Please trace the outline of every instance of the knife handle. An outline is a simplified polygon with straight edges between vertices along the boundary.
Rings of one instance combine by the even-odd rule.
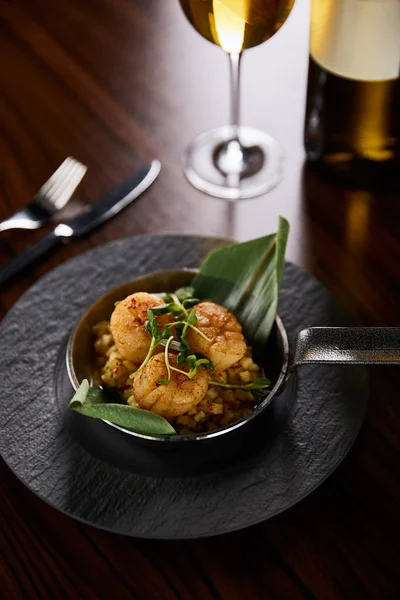
[[[4,268],[0,270],[0,285],[1,285],[16,275],[21,271],[34,262],[40,257],[60,242],[60,237],[53,232],[50,233],[11,260]]]

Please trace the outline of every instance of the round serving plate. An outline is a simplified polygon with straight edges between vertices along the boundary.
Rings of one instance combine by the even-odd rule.
[[[197,267],[210,250],[228,244],[225,240],[180,235],[150,236],[128,238],[94,249],[61,265],[30,288],[8,313],[1,326],[0,403],[0,449],[2,457],[20,480],[32,491],[55,508],[79,520],[110,531],[139,537],[173,539],[193,538],[224,533],[252,525],[282,512],[309,494],[333,472],[352,446],[364,418],[368,393],[366,369],[360,366],[305,366],[298,369],[296,402],[278,415],[272,414],[270,422],[256,448],[244,448],[240,457],[202,473],[174,464],[173,455],[162,457],[130,443],[130,437],[100,421],[83,417],[66,408],[72,392],[65,366],[65,348],[71,330],[88,306],[109,289],[150,271]],[[313,325],[328,326],[348,325],[347,319],[328,291],[313,276],[286,262],[280,295],[279,312],[292,345],[299,330]]]

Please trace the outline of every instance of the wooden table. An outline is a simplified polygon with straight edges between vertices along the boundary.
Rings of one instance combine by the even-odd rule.
[[[0,308],[3,315],[34,281],[68,258],[108,241],[146,232],[182,232],[226,236],[242,240],[274,231],[280,213],[292,222],[287,258],[316,274],[345,305],[357,324],[400,326],[400,194],[394,192],[370,193],[331,186],[305,166],[302,136],[307,66],[308,2],[299,0],[286,26],[270,42],[249,52],[244,61],[243,122],[266,129],[280,140],[286,151],[285,180],[266,196],[232,205],[199,193],[186,182],[179,164],[185,145],[199,132],[228,122],[228,63],[223,53],[196,34],[186,22],[175,0],[57,0],[17,0],[0,4],[0,49],[1,81],[0,105],[1,181],[0,220],[22,207],[68,154],[88,165],[88,174],[65,213],[76,212],[152,158],[160,158],[163,166],[159,179],[140,201],[91,235],[59,249],[0,291]],[[316,492],[289,511],[256,527],[221,537],[189,542],[142,541],[109,534],[78,523],[55,511],[28,491],[2,462],[0,501],[0,597],[5,598],[154,598],[239,599],[248,598],[391,599],[399,594],[399,487],[400,375],[399,367],[371,367],[371,397],[367,417],[358,440],[346,460]],[[36,232],[4,232],[0,239],[0,264],[44,234],[44,229]]]

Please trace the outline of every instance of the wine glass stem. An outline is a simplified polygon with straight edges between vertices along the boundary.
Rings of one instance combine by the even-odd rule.
[[[231,122],[229,138],[217,146],[213,154],[213,162],[215,166],[225,177],[225,187],[239,189],[241,177],[246,167],[245,153],[239,137],[240,109],[240,75],[241,53],[229,53],[230,70]]]
[[[242,52],[237,53],[229,53],[230,73],[230,83],[231,91],[230,89],[231,101],[231,123],[233,135],[233,139],[239,141],[238,137],[238,133],[240,121],[240,80],[241,62]]]

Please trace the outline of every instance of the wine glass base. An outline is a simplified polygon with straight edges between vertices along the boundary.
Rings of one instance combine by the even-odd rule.
[[[235,152],[231,149],[226,153],[225,149],[234,136],[234,131],[232,127],[227,126],[208,131],[197,136],[186,150],[183,159],[183,170],[190,183],[199,190],[213,196],[230,200],[255,197],[271,190],[279,184],[283,176],[283,164],[284,154],[281,146],[276,140],[266,133],[249,127],[239,127],[238,135],[242,149],[242,161],[235,161]]]

